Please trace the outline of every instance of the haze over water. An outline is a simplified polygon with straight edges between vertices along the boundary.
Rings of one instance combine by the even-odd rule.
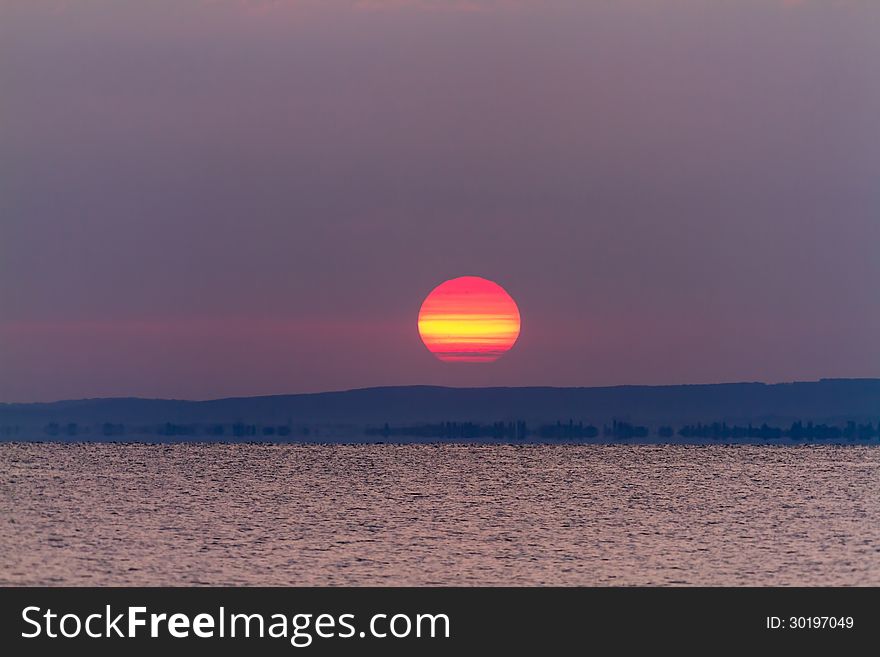
[[[880,585],[880,449],[868,447],[634,446],[287,445],[170,444],[0,444],[0,584],[34,585]]]

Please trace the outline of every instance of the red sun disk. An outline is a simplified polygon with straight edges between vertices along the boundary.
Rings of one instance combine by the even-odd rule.
[[[492,362],[508,351],[517,340],[520,330],[520,316],[518,308],[511,296],[499,284],[484,278],[473,276],[465,276],[446,281],[434,289],[423,302],[419,313],[418,324],[420,335],[427,348],[440,360],[448,362]]]

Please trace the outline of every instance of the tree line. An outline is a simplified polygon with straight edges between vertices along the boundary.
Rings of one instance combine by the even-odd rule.
[[[722,422],[687,424],[677,429],[669,425],[662,425],[652,429],[646,426],[618,420],[600,427],[592,424],[571,420],[529,427],[524,420],[482,424],[473,422],[457,422],[451,421],[404,426],[391,426],[387,423],[380,427],[367,427],[366,435],[389,437],[417,437],[450,439],[465,438],[524,439],[534,437],[545,439],[594,439],[600,437],[621,440],[648,438],[652,436],[668,439],[676,437],[687,439],[697,438],[722,440],[749,439],[755,438],[769,440],[787,438],[795,440],[867,440],[880,438],[880,422],[863,424],[849,421],[842,426],[796,420],[786,427],[771,426],[766,423],[739,425]]]
[[[839,424],[819,423],[797,420],[783,426],[774,426],[767,423],[732,424],[727,422],[693,423],[675,427],[671,425],[649,426],[618,420],[600,426],[570,419],[531,426],[524,420],[497,421],[489,423],[450,421],[404,425],[369,426],[362,430],[365,435],[379,437],[415,437],[451,440],[489,438],[499,440],[524,440],[534,438],[545,440],[588,440],[601,438],[616,440],[659,438],[730,440],[752,439],[773,440],[865,440],[880,439],[880,422],[860,423],[852,420]],[[43,433],[54,438],[67,439],[96,435],[108,438],[143,435],[170,437],[207,437],[215,439],[287,440],[321,433],[321,427],[289,422],[282,424],[264,424],[240,422],[224,423],[177,423],[168,421],[159,424],[127,426],[123,423],[108,422],[88,424],[50,422],[42,428]],[[15,425],[0,425],[0,436],[7,438],[31,434],[31,430]]]
[[[217,438],[228,437],[240,438],[257,437],[286,437],[296,434],[308,436],[311,430],[308,426],[295,426],[291,423],[283,424],[258,424],[239,422],[225,424],[221,423],[175,423],[170,421],[154,425],[141,425],[128,427],[123,423],[106,422],[90,425],[83,425],[74,422],[66,423],[51,422],[43,427],[43,433],[55,437],[72,437],[96,434],[106,437],[115,437],[129,435],[190,436],[209,436]],[[21,427],[11,425],[0,427],[0,434],[15,435],[21,433]]]

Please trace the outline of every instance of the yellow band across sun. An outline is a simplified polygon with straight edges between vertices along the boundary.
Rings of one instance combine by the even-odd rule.
[[[488,337],[508,339],[517,335],[519,331],[519,321],[512,317],[500,317],[493,315],[485,315],[476,314],[468,316],[432,316],[419,318],[419,330],[423,337],[439,338],[453,336],[459,339],[465,338],[474,339]]]

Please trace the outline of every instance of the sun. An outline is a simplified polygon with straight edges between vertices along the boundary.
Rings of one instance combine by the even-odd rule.
[[[445,281],[431,291],[422,304],[418,319],[418,327],[421,338],[427,348],[441,361],[478,363],[495,361],[514,345],[519,335],[521,326],[519,309],[511,296],[497,283],[478,276],[464,276]]]

